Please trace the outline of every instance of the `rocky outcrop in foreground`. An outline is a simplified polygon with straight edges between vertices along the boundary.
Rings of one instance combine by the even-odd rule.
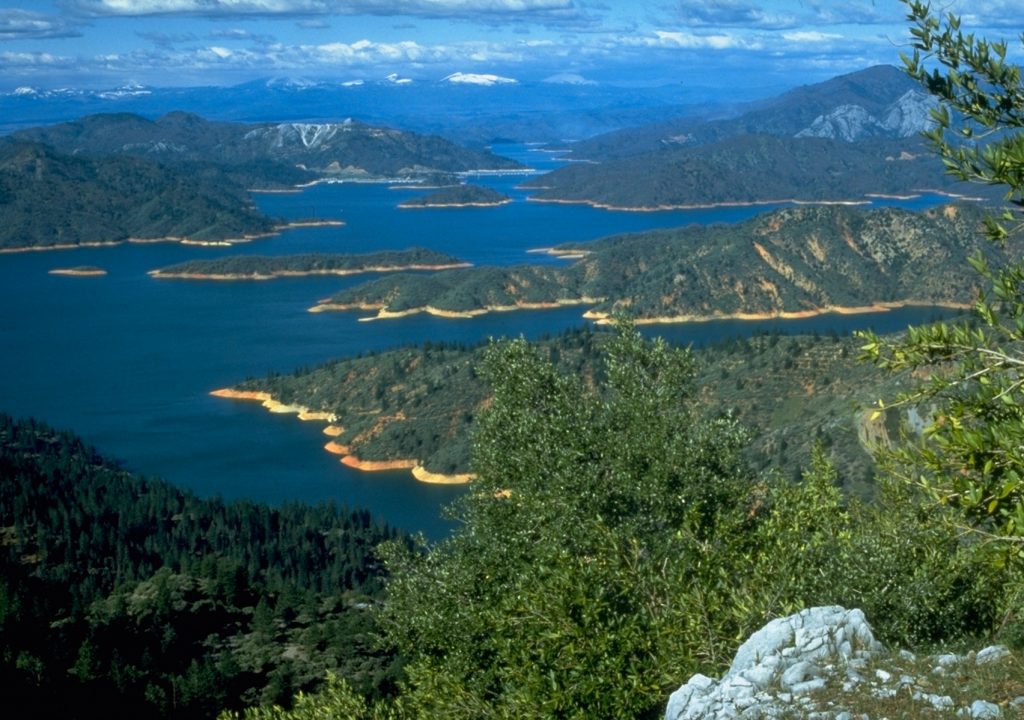
[[[892,656],[878,643],[862,612],[834,606],[812,608],[772,621],[751,636],[737,652],[729,671],[718,681],[698,673],[670,696],[664,720],[712,720],[805,717],[821,720],[867,719],[867,715],[846,710],[835,696],[889,698],[902,694],[921,709],[922,716],[937,710],[972,719],[1015,717],[1024,713],[1024,694],[1002,705],[979,698],[959,708],[952,697],[928,690],[935,684],[925,677],[915,677],[883,667],[892,659],[914,660],[907,651]],[[998,662],[1011,655],[1003,646],[992,646],[965,656],[947,654],[928,659],[932,674],[942,676],[954,668]],[[828,687],[835,689],[827,702],[822,696]]]

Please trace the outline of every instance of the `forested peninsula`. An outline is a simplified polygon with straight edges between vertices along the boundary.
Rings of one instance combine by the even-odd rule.
[[[421,208],[493,207],[513,202],[508,196],[491,188],[477,185],[464,184],[450,187],[441,188],[424,196],[407,200],[399,204],[400,208],[412,209]]]
[[[523,188],[537,190],[529,199],[536,201],[580,203],[602,208],[625,210],[652,210],[793,202],[867,202],[873,194],[913,195],[929,189],[955,194],[965,192],[964,186],[944,174],[943,167],[918,138],[854,143],[819,137],[792,138],[767,135],[743,135],[706,146],[664,149],[650,153],[597,163],[575,163],[524,183]],[[972,195],[984,191],[971,187]]]
[[[734,225],[692,226],[617,236],[591,242],[559,246],[550,251],[576,260],[569,266],[535,265],[471,268],[427,275],[395,274],[354,286],[318,303],[312,310],[374,310],[380,320],[422,312],[448,317],[468,317],[495,310],[586,305],[586,317],[600,320],[621,312],[640,323],[677,322],[730,318],[804,317],[822,313],[875,311],[905,304],[960,306],[974,302],[978,284],[966,259],[981,246],[982,208],[969,203],[940,207],[917,213],[894,208],[867,209],[840,205],[796,206],[769,212]],[[1006,248],[985,246],[994,265],[1015,251],[1016,245]]]
[[[200,242],[245,240],[276,233],[281,223],[258,212],[242,189],[224,181],[220,173],[186,172],[166,168],[146,159],[126,156],[95,158],[67,155],[40,143],[0,140],[0,249],[55,248],[110,244],[128,241],[191,240]]]
[[[490,390],[477,373],[486,346],[428,343],[420,347],[408,347],[331,361],[317,367],[249,379],[218,395],[259,402],[273,412],[291,412],[325,425],[325,450],[349,459],[352,467],[419,467],[421,481],[469,481],[469,436],[479,413],[490,403]],[[897,436],[904,417],[897,410],[873,419],[867,407],[902,381],[858,360],[858,343],[850,337],[765,335],[748,339],[733,339],[695,351],[698,372],[695,381],[703,411],[709,416],[733,411],[755,433],[749,456],[759,467],[774,467],[794,476],[809,462],[812,447],[819,442],[829,448],[850,490],[866,493],[873,466],[870,449]],[[605,371],[600,361],[601,350],[611,333],[585,327],[538,342],[539,350],[567,374],[599,381]]]
[[[277,256],[263,256],[251,255],[192,260],[150,271],[148,275],[160,279],[227,280],[269,280],[274,278],[330,275],[343,276],[367,273],[382,273],[402,271],[432,271],[468,267],[469,263],[451,255],[423,248],[413,248],[403,250],[356,254],[341,254],[319,253]]]
[[[382,595],[383,574],[373,551],[383,541],[405,537],[372,519],[367,511],[292,503],[276,507],[245,501],[204,500],[161,481],[135,476],[103,458],[77,438],[32,421],[17,421],[0,413],[0,638],[0,680],[6,707],[40,717],[85,718],[108,717],[211,718],[223,709],[256,704],[287,704],[296,690],[318,688],[329,669],[369,694],[390,692],[398,674],[396,657],[378,650],[371,639],[376,630],[372,608]]]

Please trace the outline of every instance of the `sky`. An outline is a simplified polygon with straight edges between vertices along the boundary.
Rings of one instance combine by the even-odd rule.
[[[61,87],[109,88],[138,83],[152,86],[231,85],[265,77],[345,82],[381,79],[392,74],[415,80],[438,80],[455,72],[496,75],[521,81],[566,79],[644,85],[678,82],[734,84],[814,82],[881,63],[895,64],[909,42],[904,5],[896,0],[670,0],[647,2],[632,0],[0,0],[0,92],[23,86],[49,89]],[[1024,3],[1020,0],[949,0],[940,6],[962,16],[964,27],[990,39],[1006,39],[1016,50],[1024,23]]]

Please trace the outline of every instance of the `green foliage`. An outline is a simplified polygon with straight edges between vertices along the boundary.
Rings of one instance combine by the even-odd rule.
[[[464,264],[457,257],[425,248],[414,247],[399,251],[382,251],[358,254],[346,253],[316,253],[274,256],[240,255],[208,259],[195,259],[154,270],[151,274],[160,277],[172,277],[185,275],[192,279],[207,277],[239,279],[264,279],[302,275],[316,275],[331,274],[346,275],[373,272],[389,272],[398,269],[434,269],[439,266]]]
[[[64,154],[37,142],[15,141],[5,138],[0,143],[0,193],[3,222],[0,226],[0,248],[123,241],[129,238],[185,237],[209,240],[240,237],[272,231],[275,222],[254,209],[242,190],[221,176],[166,168],[148,159],[120,156],[95,159]]]
[[[139,478],[110,465],[75,438],[30,421],[17,422],[0,415],[0,680],[10,704],[38,708],[41,716],[91,717],[93,707],[107,708],[112,716],[211,718],[222,708],[265,702],[287,702],[296,690],[316,687],[330,668],[363,693],[389,693],[397,673],[396,658],[373,647],[373,605],[381,594],[382,572],[372,553],[378,542],[399,537],[393,530],[374,524],[367,512],[291,504],[276,509],[253,503],[203,500],[160,481]]]
[[[474,437],[473,467],[479,476],[458,511],[461,530],[425,554],[394,548],[386,557],[391,576],[383,620],[388,639],[411,658],[405,699],[418,717],[644,717],[657,715],[669,688],[697,670],[718,671],[727,663],[738,641],[769,618],[817,596],[835,595],[832,551],[846,538],[834,526],[849,522],[837,508],[840,496],[827,479],[800,494],[769,478],[757,483],[741,456],[747,437],[731,417],[701,418],[693,399],[693,358],[687,351],[644,341],[628,328],[608,343],[603,386],[594,387],[556,369],[533,347],[522,340],[495,345],[486,352],[485,372],[496,394]],[[807,502],[815,491],[824,496],[815,505]]]
[[[937,502],[958,510],[956,522],[997,547],[1001,564],[1011,556],[1024,559],[1024,389],[1022,346],[1024,333],[1024,265],[1012,261],[995,267],[980,253],[971,258],[970,264],[991,288],[976,301],[977,322],[912,328],[901,342],[887,343],[865,334],[864,354],[886,369],[920,369],[930,377],[894,402],[921,406],[930,411],[930,420],[920,441],[910,440],[887,457],[890,472]],[[1020,69],[1005,62],[1006,44],[983,41],[962,33],[959,19],[951,15],[940,21],[925,3],[907,1],[916,51],[905,59],[908,71],[945,103],[934,115],[938,125],[928,137],[950,172],[964,179],[1004,186],[1008,202],[1019,207],[1024,201],[1024,109]],[[989,237],[1001,245],[1019,228],[1018,213],[1010,209],[986,224]],[[928,72],[926,65],[933,59],[940,67]]]
[[[718,139],[701,146],[660,147],[654,151],[595,164],[573,163],[533,181],[537,199],[582,202],[621,208],[649,208],[763,202],[854,200],[875,193],[906,194],[923,187],[951,189],[955,183],[942,177],[942,164],[921,151],[919,140],[874,138],[869,142],[847,142],[837,139],[754,134],[744,127],[744,134]],[[803,130],[814,121],[809,117]]]
[[[975,206],[963,204],[918,213],[892,208],[867,209],[845,206],[802,206],[765,213],[731,226],[692,226],[610,237],[587,243],[575,243],[557,247],[556,251],[583,256],[569,266],[544,265],[470,268],[431,274],[395,274],[342,290],[325,303],[353,309],[380,308],[394,312],[430,307],[453,312],[481,311],[490,307],[534,303],[583,302],[592,312],[627,315],[634,318],[712,318],[736,314],[775,314],[783,312],[823,311],[832,306],[870,306],[880,302],[910,302],[920,304],[965,304],[974,299],[975,278],[967,267],[967,258],[979,247],[983,212]]]
[[[424,196],[415,198],[402,202],[399,207],[407,208],[449,206],[459,207],[464,205],[483,206],[499,205],[512,201],[508,196],[489,187],[469,184],[462,184],[454,186],[441,188]]]

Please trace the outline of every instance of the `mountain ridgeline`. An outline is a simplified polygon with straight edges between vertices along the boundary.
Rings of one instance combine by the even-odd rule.
[[[172,112],[153,120],[130,114],[92,115],[73,122],[15,132],[14,137],[46,143],[63,152],[93,156],[128,155],[148,158],[170,166],[214,165],[234,181],[251,188],[282,188],[326,178],[361,179],[450,180],[453,173],[482,169],[493,170],[520,169],[519,164],[486,151],[464,148],[441,138],[368,125],[349,119],[340,122],[256,124],[214,122],[186,112]]]
[[[925,147],[918,134],[932,125],[929,112],[936,103],[902,72],[891,66],[877,66],[815,85],[798,88],[777,97],[749,105],[737,115],[724,118],[686,118],[615,132],[573,144],[571,158],[578,161],[526,184],[537,190],[534,200],[587,203],[602,207],[641,209],[781,201],[859,201],[872,194],[910,195],[928,189],[964,194],[965,187],[944,174],[944,167]]]
[[[893,208],[867,209],[845,206],[797,206],[766,213],[734,225],[693,226],[612,237],[591,242],[563,245],[551,251],[575,261],[566,268],[548,265],[472,268],[428,275],[394,274],[349,288],[320,303],[318,309],[376,309],[378,318],[423,311],[446,316],[471,315],[498,308],[583,304],[596,319],[620,312],[642,322],[744,317],[799,316],[845,309],[865,309],[884,304],[963,305],[975,300],[976,280],[965,259],[981,246],[982,208],[968,204],[945,206],[918,213]],[[1011,249],[990,248],[994,264]]]
[[[148,160],[128,156],[106,157],[84,157],[61,153],[41,143],[0,139],[0,248],[71,246],[92,243],[115,243],[130,239],[151,240],[186,238],[202,241],[237,239],[273,233],[277,222],[257,211],[243,191],[231,183],[224,183],[217,172],[192,172],[160,166]]]
[[[520,169],[518,163],[482,150],[465,149],[440,138],[375,127],[349,120],[340,123],[252,125],[211,122],[190,114],[177,111],[153,120],[130,114],[92,115],[73,122],[23,130],[0,141],[0,248],[57,247],[139,240],[231,241],[272,234],[280,223],[258,212],[245,189],[285,189],[326,179],[368,181],[390,179],[437,184],[455,183],[457,173],[476,169],[501,170]]]

